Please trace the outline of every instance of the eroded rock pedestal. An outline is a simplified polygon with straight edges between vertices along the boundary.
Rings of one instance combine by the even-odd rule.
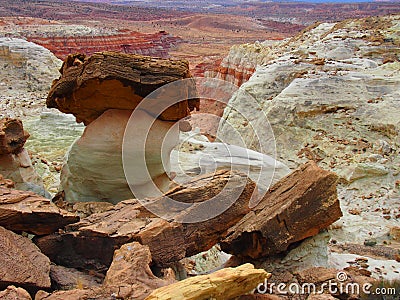
[[[129,137],[129,158],[135,160],[142,159],[141,155],[146,157],[146,162],[150,177],[143,170],[134,173],[130,179],[145,196],[157,196],[153,193],[146,193],[153,182],[162,193],[168,190],[170,182],[168,177],[169,157],[173,147],[178,143],[179,129],[172,126],[179,120],[189,115],[190,111],[198,107],[194,82],[190,80],[183,80],[191,77],[187,61],[158,59],[143,56],[104,52],[88,57],[81,55],[70,55],[65,61],[61,70],[62,76],[54,82],[47,99],[47,107],[56,108],[63,112],[73,114],[78,122],[82,122],[87,126],[81,138],[76,141],[70,149],[67,160],[61,175],[61,188],[65,193],[65,199],[70,202],[85,201],[107,201],[113,203],[134,197],[127,183],[122,163],[122,144],[127,124],[132,113],[147,95],[152,95],[136,115],[136,126]],[[170,94],[164,92],[157,95],[152,93],[162,86],[182,79],[181,87],[173,89],[172,95],[183,101],[171,104]],[[145,154],[140,151],[143,146],[139,141],[147,134]],[[154,122],[150,129],[144,125],[142,125]]]
[[[34,169],[28,152],[24,147],[25,142],[29,137],[29,133],[24,130],[22,122],[18,119],[4,118],[0,120],[0,174],[5,178],[13,181],[15,187],[22,190],[31,190],[42,195],[46,195],[46,192],[43,186],[43,182]]]

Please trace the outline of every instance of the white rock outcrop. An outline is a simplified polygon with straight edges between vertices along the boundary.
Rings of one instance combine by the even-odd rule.
[[[0,117],[18,117],[24,119],[28,116],[32,116],[37,112],[43,110],[45,102],[45,95],[48,91],[51,85],[52,80],[58,76],[58,70],[63,62],[47,49],[38,45],[22,39],[0,37]]]
[[[60,190],[64,190],[66,200],[70,202],[77,202],[102,201],[116,203],[122,200],[135,198],[130,189],[124,171],[122,153],[123,142],[125,130],[132,111],[110,109],[86,127],[81,137],[72,145],[67,154],[67,159],[61,174],[61,185]],[[176,139],[171,138],[163,145],[164,138],[175,123],[156,120],[147,138],[145,155],[148,169],[151,177],[159,189],[165,192],[169,189],[170,180],[166,173],[169,165],[169,153],[178,142],[178,131],[175,132]],[[145,193],[150,197],[152,188],[145,171],[138,171],[128,173],[134,175],[129,178],[129,182],[135,185],[135,190],[138,194]],[[124,145],[132,148],[131,156],[126,159],[126,168],[130,167],[130,160],[141,160],[139,148],[143,146],[137,143],[134,136],[130,135],[131,140]],[[154,119],[148,114],[144,112],[139,115],[145,122]],[[139,140],[144,131],[140,128],[135,128]],[[164,152],[161,151],[162,144],[164,148]],[[141,125],[140,120],[136,124]]]
[[[243,139],[249,149],[259,150],[255,141],[255,134],[250,125],[256,128],[262,125],[259,120],[265,115],[270,123],[275,135],[277,158],[292,169],[308,160],[317,161],[320,166],[338,173],[341,179],[339,194],[344,217],[329,231],[334,241],[363,243],[367,239],[385,236],[389,228],[398,224],[399,210],[400,150],[400,15],[347,21],[335,24],[320,24],[293,38],[275,45],[276,58],[258,66],[256,71],[251,77],[230,100],[219,125],[218,136],[225,141],[235,145],[242,143],[237,137]],[[254,98],[262,109],[248,106],[250,96]],[[251,120],[246,120],[237,112],[246,110],[251,116]]]

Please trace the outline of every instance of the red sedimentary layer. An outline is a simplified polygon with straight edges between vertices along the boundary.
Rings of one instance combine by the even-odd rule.
[[[51,37],[31,36],[27,37],[27,40],[43,46],[48,49],[61,59],[65,59],[69,54],[82,53],[87,55],[91,55],[96,52],[112,51],[133,54],[138,54],[166,58],[168,57],[169,49],[179,43],[181,39],[173,36],[163,31],[152,34],[147,34],[136,32],[130,32],[104,36],[55,36]]]
[[[255,66],[249,67],[238,65],[228,65],[221,59],[212,62],[206,63],[206,62],[198,64],[191,72],[194,77],[210,77],[219,79],[227,81],[236,85],[239,87],[250,78],[255,71]]]

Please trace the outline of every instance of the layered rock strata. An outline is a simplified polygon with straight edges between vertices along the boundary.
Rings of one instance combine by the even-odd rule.
[[[61,36],[27,36],[27,40],[42,46],[48,49],[60,59],[65,59],[68,55],[78,53],[83,53],[87,55],[92,55],[96,52],[112,51],[121,53],[134,54],[165,58],[169,57],[169,50],[180,42],[180,38],[172,36],[163,31],[152,34],[147,34],[136,32],[126,32],[116,33],[112,35],[68,36],[69,37]]]

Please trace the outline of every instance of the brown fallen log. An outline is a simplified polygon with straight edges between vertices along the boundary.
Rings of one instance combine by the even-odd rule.
[[[171,190],[166,195],[177,202],[171,204],[166,197],[161,197],[149,202],[148,206],[153,212],[162,213],[166,211],[163,219],[148,211],[136,200],[123,201],[104,213],[95,214],[83,219],[78,223],[67,226],[66,232],[35,238],[36,245],[53,261],[58,264],[70,267],[101,270],[105,270],[111,263],[114,251],[122,245],[133,241],[137,241],[149,247],[154,263],[161,267],[167,267],[172,263],[184,258],[209,249],[223,237],[228,229],[239,221],[249,210],[248,203],[255,189],[255,184],[243,174],[232,171],[219,171],[212,175],[207,175],[195,178],[189,183]],[[217,215],[196,223],[190,223],[200,216],[205,217],[214,212],[218,211]],[[227,206],[226,210],[222,212],[223,206]],[[213,199],[218,194],[219,198]]]
[[[0,119],[0,155],[14,153],[18,153],[23,147],[26,141],[29,137],[28,132],[24,131],[23,125],[21,121],[16,119],[6,118],[2,118],[4,119]]]
[[[73,214],[63,210],[54,205],[51,201],[32,192],[15,190],[4,188],[0,186],[0,225],[10,230],[17,232],[26,231],[24,232],[40,235],[50,234],[54,232],[68,224],[73,223],[79,220],[79,217]]]
[[[258,205],[239,222],[229,230],[228,234],[221,243],[222,250],[240,257],[257,258],[286,251],[291,244],[315,235],[322,229],[327,227],[342,216],[336,188],[338,177],[334,173],[320,169],[314,162],[309,162],[281,180],[270,189]]]
[[[177,300],[219,299],[233,299],[253,291],[259,284],[264,283],[265,279],[269,278],[271,275],[262,269],[254,269],[254,266],[250,264],[245,264],[235,268],[225,268],[211,274],[198,276],[183,280],[178,282],[158,289],[152,292],[145,300],[168,300],[172,299]]]
[[[171,60],[138,55],[108,52],[94,53],[90,58],[82,54],[69,55],[64,62],[60,71],[62,76],[54,81],[46,101],[48,108],[56,108],[65,113],[72,113],[78,121],[88,125],[108,109],[117,109],[134,110],[144,97],[166,84],[179,80],[191,77],[188,62],[183,60]],[[176,121],[189,115],[189,112],[199,107],[199,99],[193,99],[196,95],[194,82],[187,82],[188,86],[182,86],[175,96],[180,96],[183,101],[175,104],[162,112],[160,119],[168,121]],[[159,99],[155,96],[153,100],[157,103]]]
[[[45,289],[50,288],[51,284],[49,275],[50,269],[50,260],[44,255],[40,251],[32,242],[30,239],[16,234],[0,226],[0,289],[3,289],[10,285],[15,285],[23,288],[31,292],[37,291],[39,289]]]

